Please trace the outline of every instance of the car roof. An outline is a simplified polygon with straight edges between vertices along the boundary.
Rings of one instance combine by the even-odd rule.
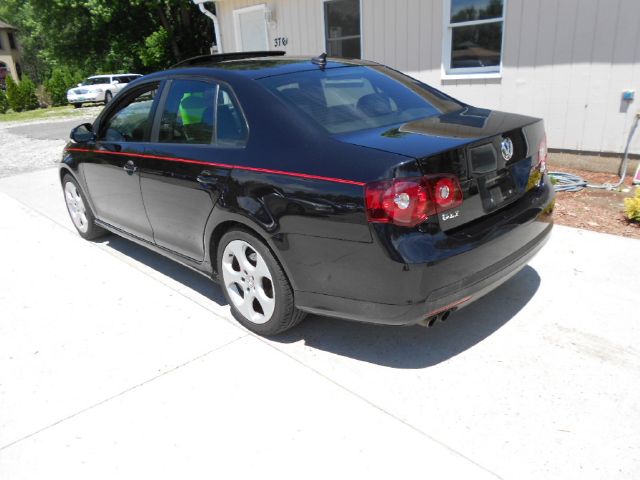
[[[88,77],[89,79],[96,78],[109,77],[128,76],[142,76],[141,74],[125,73],[121,74],[106,74],[96,75]]]
[[[212,75],[223,73],[227,76],[240,76],[252,79],[257,79],[297,72],[321,69],[330,69],[357,66],[371,66],[379,64],[370,61],[335,58],[327,58],[326,64],[321,66],[313,62],[311,56],[282,56],[278,57],[265,57],[247,58],[238,60],[212,61],[203,61],[194,65],[182,66],[153,75],[160,75],[169,73],[180,74],[196,73],[200,75],[208,73]]]

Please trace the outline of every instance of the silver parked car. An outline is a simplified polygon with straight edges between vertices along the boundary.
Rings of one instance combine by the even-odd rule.
[[[130,82],[143,76],[139,74],[117,74],[115,75],[102,75],[89,77],[77,86],[79,87],[68,90],[67,95],[68,102],[77,108],[81,107],[83,103],[101,103],[108,104],[114,96]]]

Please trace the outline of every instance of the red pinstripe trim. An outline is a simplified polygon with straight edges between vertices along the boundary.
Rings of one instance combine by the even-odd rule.
[[[472,296],[468,296],[458,301],[457,301],[438,309],[428,313],[426,316],[426,318],[430,317],[437,314],[444,312],[462,304],[468,301],[472,298]]]
[[[325,181],[360,186],[365,186],[365,183],[351,180],[300,173],[277,170],[263,168],[234,165],[212,162],[207,162],[181,158],[122,152],[115,152],[103,150],[95,150],[79,148],[67,148],[66,151],[86,152],[90,153],[107,154],[140,158],[144,158],[183,163],[204,165],[225,168],[242,170],[262,173],[282,175],[308,179]]]

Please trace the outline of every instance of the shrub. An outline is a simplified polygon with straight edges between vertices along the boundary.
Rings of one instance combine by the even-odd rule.
[[[13,79],[8,75],[6,79],[7,87],[6,95],[11,109],[17,112],[36,109],[39,105],[36,93],[36,86],[30,79],[28,76],[24,75],[20,83],[16,84]]]
[[[65,105],[67,102],[67,91],[77,83],[77,78],[82,76],[72,74],[68,68],[55,68],[51,76],[45,83],[46,90],[51,98],[52,104],[56,106]]]
[[[635,198],[628,198],[624,200],[625,210],[625,214],[628,219],[635,222],[640,222],[640,186],[636,189]]]
[[[14,111],[18,112],[23,110],[23,104],[19,87],[9,74],[6,78],[6,94],[9,106]]]
[[[6,113],[9,108],[9,105],[8,100],[6,94],[4,90],[0,89],[0,114],[2,114]]]
[[[38,99],[36,95],[36,86],[27,75],[23,75],[23,77],[19,85],[19,89],[22,102],[23,110],[31,110],[39,108],[39,104]]]

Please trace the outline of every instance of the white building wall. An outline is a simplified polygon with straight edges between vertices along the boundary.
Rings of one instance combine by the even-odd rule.
[[[442,79],[444,17],[443,0],[361,0],[362,57],[392,66],[434,86],[470,104],[542,117],[545,121],[551,148],[596,152],[623,152],[635,113],[640,110],[640,0],[506,0],[506,18],[502,76],[498,79],[479,78],[459,80]],[[269,25],[271,49],[285,49],[290,54],[319,54],[325,50],[324,35],[323,0],[224,0],[217,3],[221,26],[222,40],[225,51],[236,51],[233,29],[233,9],[265,3],[271,10],[273,22]],[[639,98],[629,105],[622,101],[622,92],[628,89],[636,90]],[[640,134],[632,145],[631,153],[640,154]],[[287,38],[287,46],[275,47],[275,38]]]

